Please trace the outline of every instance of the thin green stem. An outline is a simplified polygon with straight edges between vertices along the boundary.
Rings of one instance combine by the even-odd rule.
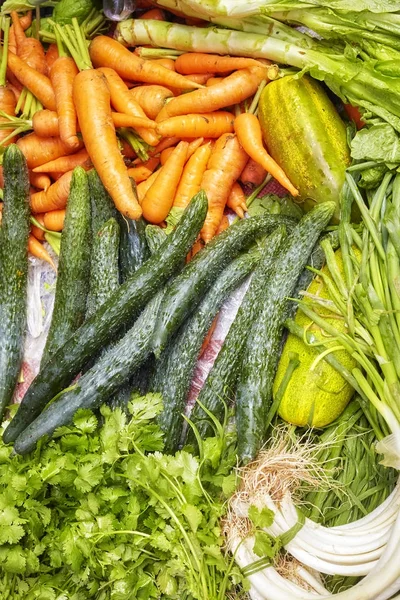
[[[7,67],[8,49],[9,35],[10,23],[10,19],[2,16],[2,25],[4,32],[3,44],[2,49],[0,67],[0,86],[3,87],[6,85],[7,81],[6,75]]]

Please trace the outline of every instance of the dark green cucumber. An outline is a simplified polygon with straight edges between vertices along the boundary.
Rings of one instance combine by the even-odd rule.
[[[163,400],[163,412],[158,416],[158,421],[164,433],[165,451],[172,452],[176,450],[182,435],[183,417],[184,408],[195,366],[202,344],[215,316],[226,298],[251,272],[259,259],[259,250],[253,250],[236,258],[222,273],[203,299],[193,315],[185,322],[174,337],[169,342],[157,363],[150,390],[161,393]]]
[[[235,258],[242,249],[249,246],[256,238],[264,235],[272,230],[279,224],[283,222],[290,224],[294,223],[292,219],[278,215],[263,214],[239,221],[217,236],[199,252],[186,266],[181,273],[169,284],[157,317],[153,343],[153,351],[158,357],[165,346],[167,338],[176,331],[187,316],[193,311],[218,275],[222,272],[225,266]]]
[[[150,255],[147,242],[145,235],[146,224],[143,219],[135,221],[119,215],[119,222],[121,230],[121,235],[119,257],[121,280],[123,282],[133,273],[144,264]]]
[[[52,398],[69,384],[87,362],[100,351],[103,346],[116,338],[123,327],[132,323],[146,304],[165,283],[181,264],[181,262],[195,241],[204,222],[207,210],[207,199],[204,192],[200,192],[192,200],[186,209],[177,227],[169,236],[158,252],[151,258],[123,284],[119,287],[91,318],[86,321],[69,339],[39,373],[28,390],[14,418],[4,433],[3,438],[6,443],[14,440],[38,415]]]
[[[92,169],[87,174],[89,186],[91,206],[91,210],[92,236],[94,237],[98,232],[110,218],[117,218],[118,212],[110,196],[104,186],[96,170]]]
[[[98,231],[94,236],[92,242],[91,254],[90,283],[87,304],[86,318],[90,318],[96,311],[112,294],[119,286],[119,250],[120,228],[115,218],[110,218]]]
[[[5,150],[3,162],[4,186],[2,221],[0,232],[0,386],[0,419],[5,409],[11,402],[19,376],[21,366],[26,317],[28,259],[27,245],[30,225],[29,220],[29,178],[25,158],[17,146],[13,144]]]
[[[160,244],[164,242],[167,237],[167,235],[163,229],[156,225],[147,225],[145,229],[145,235],[148,247],[151,254],[153,254],[158,248]]]
[[[289,301],[288,297],[292,296],[297,281],[308,261],[310,254],[322,231],[329,222],[335,210],[335,203],[328,202],[318,205],[302,218],[283,245],[263,292],[263,296],[256,317],[253,321],[245,344],[236,394],[236,419],[238,439],[238,454],[241,461],[246,463],[255,457],[264,440],[266,419],[272,398],[272,389],[279,353],[278,351],[281,339]]]
[[[265,285],[273,269],[273,265],[286,234],[286,227],[282,224],[264,241],[260,260],[254,272],[250,283],[234,320],[201,391],[197,400],[208,409],[218,420],[223,421],[225,406],[229,404],[233,399],[240,366],[241,357],[250,325],[258,312]],[[190,417],[203,439],[212,433],[210,421],[203,409],[196,402]],[[193,433],[189,431],[189,440],[193,441]]]
[[[83,322],[85,317],[87,297],[89,289],[90,272],[91,212],[89,189],[86,171],[80,167],[76,167],[73,173],[66,211],[65,220],[61,241],[53,314],[42,358],[43,366],[67,340],[73,332],[77,330]]]
[[[122,339],[104,353],[90,370],[85,373],[72,388],[68,388],[43,411],[17,438],[14,444],[14,451],[20,454],[25,454],[31,451],[43,436],[51,436],[55,429],[71,422],[76,411],[83,408],[90,409],[96,409],[121,387],[127,379],[146,359],[149,355],[151,350],[151,338],[154,327],[154,314],[158,309],[163,293],[162,289],[152,298],[131,329],[126,333]]]

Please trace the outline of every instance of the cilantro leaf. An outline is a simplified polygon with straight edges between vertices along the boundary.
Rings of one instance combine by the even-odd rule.
[[[261,510],[254,505],[250,505],[248,512],[248,516],[250,520],[251,520],[255,527],[266,528],[271,526],[274,520],[274,512],[264,506]]]

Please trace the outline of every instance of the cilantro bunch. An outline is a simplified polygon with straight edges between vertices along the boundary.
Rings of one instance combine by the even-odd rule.
[[[150,394],[132,399],[128,416],[119,409],[113,411],[107,406],[102,407],[98,418],[86,409],[77,413],[72,426],[60,428],[48,445],[39,444],[34,453],[24,457],[13,455],[11,447],[0,445],[0,586],[2,600],[84,600],[91,598],[98,600],[146,600],[150,598],[218,600],[226,597],[226,593],[242,580],[231,558],[225,555],[219,521],[224,512],[224,500],[235,488],[236,478],[232,471],[236,458],[234,437],[219,430],[216,437],[204,440],[199,458],[184,450],[172,456],[162,454],[162,433],[153,418],[162,410],[160,396]]]

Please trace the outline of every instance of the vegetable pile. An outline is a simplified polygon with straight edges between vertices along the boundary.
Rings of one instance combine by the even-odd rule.
[[[0,242],[0,412],[3,420],[0,447],[0,582],[5,600],[161,599],[220,600],[224,598],[280,600],[287,599],[390,600],[400,591],[400,568],[395,550],[400,542],[400,322],[399,318],[400,210],[399,8],[392,2],[325,3],[140,0],[131,18],[113,13],[111,5],[65,0],[34,5],[6,0],[1,7],[0,106],[1,207]],[[32,267],[44,260],[56,275],[41,361],[17,405],[13,403],[22,386]]]

